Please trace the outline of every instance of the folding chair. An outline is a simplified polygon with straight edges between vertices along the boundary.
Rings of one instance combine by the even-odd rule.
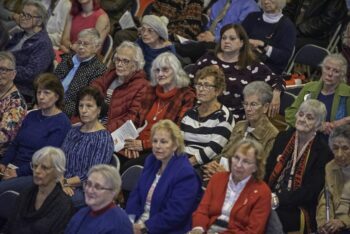
[[[115,167],[116,167],[118,172],[120,171],[120,161],[117,155],[114,153],[111,160],[110,164]]]
[[[135,166],[132,166],[125,171],[124,172],[121,176],[122,182],[122,190],[124,190],[130,192],[136,187],[138,181],[140,176],[143,169],[143,166],[137,165],[133,165]]]
[[[339,24],[332,36],[329,43],[327,47],[328,48],[326,49],[332,53],[338,52],[338,50],[337,46],[341,38],[341,36],[343,25],[341,24]]]
[[[112,36],[108,34],[108,35],[105,40],[102,46],[101,53],[102,58],[102,62],[105,64],[107,64],[112,53],[113,49],[113,40]]]
[[[9,219],[10,217],[14,215],[17,199],[19,195],[19,193],[15,191],[9,190],[0,194],[0,217],[5,219]]]

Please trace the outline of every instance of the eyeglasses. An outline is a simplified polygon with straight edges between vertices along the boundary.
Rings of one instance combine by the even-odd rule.
[[[217,87],[214,85],[209,84],[203,83],[205,84],[200,83],[196,83],[194,86],[197,90],[204,89],[202,90],[209,91],[211,89]]]
[[[131,60],[127,59],[123,59],[118,57],[114,57],[113,59],[113,63],[117,64],[121,64],[121,65],[125,66],[130,64]]]
[[[18,15],[20,15],[20,17],[26,20],[29,20],[35,18],[41,18],[41,16],[34,16],[29,14],[29,13],[22,12]]]
[[[231,160],[232,160],[233,163],[238,164],[240,163],[243,167],[249,167],[251,165],[255,164],[255,162],[252,162],[246,159],[243,159],[238,156],[239,155],[234,155]]]
[[[9,72],[14,71],[14,69],[7,68],[3,67],[0,67],[0,74],[5,74]]]
[[[93,45],[93,43],[88,42],[79,40],[73,43],[74,44],[80,46],[87,47]]]
[[[93,184],[91,181],[87,180],[83,182],[83,186],[84,190],[91,189],[93,189],[95,191],[100,192],[104,190],[112,191],[114,189],[110,188],[106,188],[99,184]]]
[[[243,107],[246,109],[249,107],[254,110],[258,109],[261,105],[262,107],[262,104],[254,102],[250,103],[244,102],[242,102]]]
[[[39,168],[45,172],[47,172],[54,167],[51,167],[41,164],[30,163],[30,166],[32,170],[33,171],[37,170]]]

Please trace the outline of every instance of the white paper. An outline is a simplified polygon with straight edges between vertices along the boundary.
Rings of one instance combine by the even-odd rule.
[[[132,28],[136,28],[136,25],[130,12],[131,11],[126,11],[121,17],[119,20],[119,24],[120,26],[123,30],[125,29]]]
[[[229,166],[228,159],[224,157],[221,157],[219,164],[223,166],[226,170],[227,171],[229,171]]]
[[[196,41],[189,39],[188,39],[177,34],[175,34],[175,35],[181,44],[185,44],[193,42],[197,42]]]
[[[125,140],[126,139],[136,139],[139,135],[139,134],[136,128],[131,120],[128,120],[120,127],[111,134],[114,142],[114,151],[117,152],[124,148]]]

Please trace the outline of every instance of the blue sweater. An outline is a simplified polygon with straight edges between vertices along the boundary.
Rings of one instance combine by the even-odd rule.
[[[186,155],[175,155],[170,160],[166,168],[160,178],[156,186],[151,200],[150,217],[145,223],[150,234],[181,234],[185,233],[191,229],[191,217],[201,198],[202,192],[200,180],[189,161]],[[150,188],[162,163],[154,157],[153,153],[147,157],[144,168],[137,185],[128,200],[126,209],[127,213],[136,215],[135,220],[138,220],[143,213],[147,195]]]
[[[112,138],[110,133],[106,130],[102,130],[94,132],[85,133],[80,131],[80,126],[71,129],[68,133],[63,143],[61,148],[65,153],[67,161],[66,166],[65,178],[69,178],[71,177],[78,176],[81,181],[85,181],[88,170],[93,166],[99,164],[106,164],[110,163],[113,152],[114,147]]]
[[[6,165],[10,163],[19,167],[16,171],[18,176],[32,175],[32,171],[30,167],[30,163],[33,155],[36,151],[46,146],[51,146],[60,147],[67,133],[71,127],[68,117],[63,112],[53,116],[43,116],[41,110],[36,110],[29,113],[22,122],[22,125],[15,139],[11,143],[6,152],[1,162],[2,164]]]
[[[82,208],[76,213],[70,221],[65,231],[65,234],[133,234],[133,228],[131,222],[126,214],[121,208],[114,206],[113,208],[109,208],[104,212],[97,215],[94,215],[89,207]]]

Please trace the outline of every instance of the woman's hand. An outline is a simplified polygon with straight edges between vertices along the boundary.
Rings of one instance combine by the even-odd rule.
[[[14,169],[12,169],[8,167],[5,169],[4,175],[5,174],[2,179],[5,180],[11,179],[12,178],[16,178],[17,176],[16,170]]]
[[[263,47],[265,44],[262,40],[250,39],[249,38],[249,42],[254,48]]]
[[[200,234],[205,233],[200,229],[193,229],[186,234]]]
[[[144,226],[145,225],[139,224],[134,224],[133,227],[134,234],[141,234],[141,230]]]
[[[329,221],[321,227],[318,230],[319,233],[325,233],[323,234],[331,233],[335,233],[339,231],[344,228],[345,228],[345,225],[341,220],[337,219],[332,219]]]
[[[1,173],[5,173],[6,167],[4,164],[0,164],[0,171]]]
[[[276,89],[273,92],[273,97],[271,102],[269,106],[268,113],[268,117],[272,117],[271,118],[275,116],[279,113],[280,105],[280,97],[281,91],[280,91]]]
[[[62,187],[63,190],[65,194],[71,197],[74,195],[74,191],[73,188],[69,186],[64,186],[66,187]]]
[[[333,122],[324,122],[322,123],[321,132],[327,135],[329,135],[332,131],[334,127],[335,127]]]
[[[214,174],[218,172],[223,172],[227,170],[222,166],[222,165],[215,161],[213,161],[203,166],[204,170],[204,180],[209,180]]]
[[[130,159],[138,158],[139,157],[139,153],[138,151],[125,149],[124,151],[125,155],[125,157],[129,158]]]
[[[126,138],[124,148],[130,150],[138,151],[142,151],[143,149],[142,145],[142,141],[141,140],[127,139]]]
[[[197,40],[199,41],[208,42],[214,42],[215,40],[215,36],[210,31],[206,31],[201,33],[197,36]]]

